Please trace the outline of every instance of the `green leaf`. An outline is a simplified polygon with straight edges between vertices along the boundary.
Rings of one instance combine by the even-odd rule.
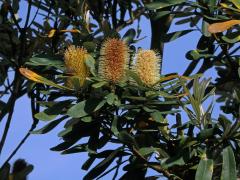
[[[192,50],[186,53],[186,58],[189,60],[199,60],[203,58],[207,58],[214,57],[214,55],[202,52],[198,50]]]
[[[73,140],[75,141],[65,141],[61,143],[54,147],[50,148],[50,150],[55,151],[62,151],[69,148],[70,147],[74,144],[75,144],[77,140]]]
[[[60,60],[55,57],[52,57],[44,55],[40,55],[33,57],[28,60],[30,61],[26,63],[26,64],[34,66],[51,66],[55,67],[59,69],[62,69],[64,65],[64,64],[63,60]]]
[[[95,76],[96,76],[95,67],[95,61],[93,57],[89,54],[87,55],[86,55],[85,59],[85,63],[90,70],[91,74]]]
[[[187,52],[186,57],[187,59],[192,60],[197,60],[201,59],[200,56],[199,52],[197,50],[194,50]]]
[[[128,44],[131,44],[133,41],[136,35],[136,33],[135,29],[132,28],[128,30],[124,35],[122,39],[122,40]]]
[[[71,116],[69,117],[78,118],[83,117],[89,114],[98,110],[102,107],[103,107],[106,102],[106,100],[93,99],[90,99],[82,101],[77,104],[73,106],[67,111],[67,115]]]
[[[240,79],[240,66],[238,69],[238,75]]]
[[[185,0],[157,0],[151,3],[149,3],[145,5],[147,9],[148,8],[150,10],[154,10],[161,9],[165,7],[167,7],[180,4],[185,2]]]
[[[87,122],[92,122],[92,117],[91,116],[87,116],[82,118],[81,117],[81,121],[85,122],[89,123]]]
[[[211,37],[211,33],[209,33],[208,29],[209,23],[203,20],[202,25],[202,32],[205,37]]]
[[[230,38],[226,36],[222,36],[222,39],[226,42],[232,44],[236,43],[240,41],[240,35],[237,36],[233,38]]]
[[[240,9],[240,1],[238,0],[231,0],[232,3],[239,9]]]
[[[202,159],[199,164],[197,170],[195,177],[195,180],[210,180],[212,179],[213,167],[213,160],[208,159],[204,160]]]
[[[143,83],[139,77],[136,73],[130,70],[126,70],[126,73],[129,78],[130,76],[130,80],[132,78],[138,85],[143,86]]]
[[[137,143],[133,136],[132,136],[128,133],[125,131],[121,131],[118,136],[119,140],[123,142],[124,143],[137,146]]]
[[[92,85],[93,88],[97,88],[96,89],[101,87],[107,84],[109,82],[103,81],[96,83]]]
[[[215,128],[208,128],[210,129],[205,129],[199,132],[199,134],[197,134],[197,139],[201,140],[199,141],[207,139],[213,136],[215,131]]]
[[[223,151],[223,163],[221,176],[221,180],[235,180],[237,179],[236,164],[236,163],[233,151],[231,147],[232,146],[230,146],[226,147]]]
[[[45,121],[50,121],[56,118],[58,115],[50,115],[46,113],[43,111],[44,112],[40,112],[34,115],[34,117],[40,120]]]
[[[68,107],[70,105],[71,101],[67,100],[66,101],[62,101],[58,102],[52,106],[46,109],[42,112],[35,114],[34,117],[40,120],[45,121],[49,121],[55,119],[58,115],[62,113],[64,109]]]
[[[96,157],[90,157],[82,166],[83,171],[84,170],[88,170],[93,163],[95,161]]]
[[[161,123],[165,123],[164,118],[161,112],[157,111],[153,113],[151,113],[151,116],[156,122]]]
[[[31,132],[31,134],[45,134],[49,132],[53,129],[65,119],[68,117],[65,116],[56,120],[52,121],[40,129],[36,130]]]
[[[0,112],[5,108],[7,104],[1,100],[0,101]]]
[[[157,151],[156,148],[150,147],[144,147],[139,149],[139,152],[142,156],[146,156],[151,154]]]
[[[91,41],[88,41],[83,43],[83,47],[87,49],[88,52],[94,52],[96,48],[96,43]]]
[[[119,132],[117,126],[118,119],[117,116],[114,116],[113,123],[112,121],[111,131],[115,134],[113,135],[118,136],[119,134]]]
[[[118,97],[113,93],[111,93],[106,96],[106,100],[109,105],[113,105],[116,99],[117,101]]]
[[[153,20],[158,20],[158,19],[163,17],[164,16],[171,14],[171,11],[159,11],[161,12],[156,12],[156,14],[153,18]]]
[[[176,40],[176,39],[185,35],[195,30],[193,29],[189,29],[191,30],[185,30],[173,32],[165,35],[162,40],[164,41],[162,42],[170,42]]]
[[[18,0],[13,0],[12,3],[12,7],[14,14],[17,14],[19,9],[19,5],[20,1]]]
[[[161,166],[162,164],[163,168],[168,168],[173,166],[178,165],[180,166],[185,164],[184,158],[182,154],[178,154],[178,155],[168,158],[166,158],[161,161]]]
[[[88,152],[87,144],[81,144],[77,145],[62,152],[61,154],[70,154],[84,152]],[[92,153],[94,153],[93,151]]]
[[[94,179],[105,171],[110,165],[116,157],[119,152],[122,149],[120,148],[119,148],[114,151],[106,158],[102,161],[95,167],[89,171],[87,175],[83,178],[83,180]]]

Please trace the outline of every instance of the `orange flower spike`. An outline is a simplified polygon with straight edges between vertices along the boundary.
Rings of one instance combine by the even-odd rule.
[[[110,81],[114,83],[116,83],[122,81],[126,76],[125,70],[128,68],[129,56],[129,50],[127,45],[121,40],[114,38],[105,41],[102,46],[100,53],[101,57],[100,56],[99,69],[99,74],[102,78]]]
[[[161,60],[159,56],[152,50],[141,50],[137,53],[136,57],[136,61],[134,66],[133,69],[135,72],[139,77],[143,83],[147,86],[152,86],[156,84],[159,81],[160,77],[160,64]]]

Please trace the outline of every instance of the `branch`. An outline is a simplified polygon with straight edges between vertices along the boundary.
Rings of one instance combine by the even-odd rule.
[[[37,16],[40,9],[40,4],[41,6],[42,1],[40,0],[38,7],[37,5],[37,10],[31,22],[28,26],[29,29],[35,20]]]
[[[5,142],[6,140],[7,135],[10,127],[11,122],[14,109],[14,105],[13,105],[9,111],[9,113],[6,124],[4,130],[2,138],[0,144],[0,156]],[[11,103],[12,104],[16,103],[15,102],[16,99],[14,97],[13,100]]]
[[[22,30],[22,29],[19,24],[16,18],[13,10],[11,5],[8,3],[8,8],[14,23],[17,27],[17,28],[19,31],[20,33]]]
[[[28,7],[26,19],[24,27],[25,28],[29,27],[28,26],[29,21],[30,17],[31,10],[32,4],[32,0],[28,0]]]
[[[134,11],[133,14],[135,14],[134,18],[132,18],[128,20],[127,21],[122,23],[117,26],[119,27],[116,27],[116,31],[118,32],[128,26],[134,23],[135,20],[140,18],[141,14],[142,16],[145,11],[145,8],[141,7],[143,8],[139,8]]]
[[[158,172],[162,174],[166,177],[171,180],[175,179],[177,180],[181,180],[181,178],[177,177],[178,176],[172,174],[167,170],[161,167],[159,163],[159,165],[155,165],[148,162],[148,160],[139,153],[135,147],[132,147],[132,150],[134,154],[135,155],[139,158],[143,160],[148,166],[149,167]]]
[[[39,98],[40,95],[38,90],[37,93],[36,98],[32,93],[31,100],[32,115],[33,121],[31,127],[27,133],[17,146],[10,155],[4,163],[2,167],[3,167],[8,163],[21,147],[25,142],[31,134],[31,130],[32,132],[36,127],[39,121],[39,120],[34,117],[35,114],[39,112],[40,108],[39,104],[37,104],[35,100],[36,99],[38,102]],[[36,107],[35,104],[35,102],[36,103]]]
[[[4,167],[12,158],[17,152],[25,142],[31,134],[31,130],[32,132],[36,127],[38,123],[38,121],[34,120],[32,125],[28,132],[27,133],[24,137],[20,142],[18,145],[13,151],[4,163],[2,167]]]
[[[18,72],[15,73],[13,89],[14,90],[9,99],[6,106],[3,110],[0,116],[1,120],[0,118],[0,122],[6,114],[9,113],[8,116],[6,124],[4,130],[2,138],[0,144],[0,156],[2,151],[2,150],[9,130],[12,118],[12,117],[14,110],[14,105],[18,97],[18,94],[20,90],[21,86],[21,78]]]

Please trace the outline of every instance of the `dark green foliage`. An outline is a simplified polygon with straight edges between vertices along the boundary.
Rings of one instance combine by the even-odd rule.
[[[6,139],[16,100],[26,94],[31,100],[33,123],[31,128],[24,139],[6,161],[0,171],[0,177],[8,180],[10,173],[10,166],[8,162],[21,146],[30,134],[46,134],[62,122],[65,128],[58,134],[62,141],[50,150],[59,151],[64,155],[75,153],[88,152],[89,159],[82,164],[82,169],[88,171],[83,179],[100,179],[110,172],[115,171],[113,179],[119,178],[118,170],[124,171],[123,179],[155,179],[162,175],[170,179],[235,179],[239,177],[240,157],[240,126],[239,117],[240,93],[239,24],[223,32],[212,34],[208,31],[208,25],[234,19],[240,19],[240,3],[235,0],[218,1],[214,0],[198,0],[194,1],[176,0],[108,0],[62,1],[36,0],[28,1],[27,17],[19,18],[13,14],[18,14],[21,1],[6,1],[2,0],[0,12],[0,97],[6,96],[9,100],[0,102],[0,124],[4,117],[8,117],[6,126],[0,144],[0,155]],[[176,74],[162,75],[160,80],[155,87],[147,87],[133,70],[126,70],[127,77],[125,82],[113,83],[98,77],[98,67],[102,42],[108,38],[119,38],[128,44],[130,51],[131,63],[136,52],[136,43],[142,38],[141,31],[142,27],[130,28],[131,24],[141,20],[142,15],[148,18],[151,24],[152,36],[151,49],[157,50],[162,57],[164,50],[164,44],[171,42],[194,31],[199,31],[200,36],[192,50],[186,53],[186,58],[191,61],[182,76]],[[64,51],[70,44],[85,47],[89,54],[86,58],[85,64],[91,71],[84,87],[80,88],[77,77],[72,77],[74,88],[60,88],[65,86],[66,78],[70,76],[64,65]],[[28,68],[44,78],[41,83],[25,79],[19,72],[20,67]],[[25,166],[15,178],[22,179],[32,171],[33,167],[25,163]],[[215,69],[218,75],[215,79],[204,79],[204,73],[210,69]],[[217,114],[212,114],[215,102],[211,98],[217,94],[217,103],[221,103],[221,111]],[[168,32],[173,21],[177,25],[185,24],[185,30]],[[37,8],[36,17],[42,17],[41,21],[29,18],[33,7]],[[39,120],[46,121],[46,125],[38,130],[34,130]],[[155,169],[156,175],[147,178],[146,173],[148,169]],[[125,34],[121,35],[119,30],[127,29]],[[231,120],[226,114],[232,115]],[[40,113],[40,107],[45,108]]]

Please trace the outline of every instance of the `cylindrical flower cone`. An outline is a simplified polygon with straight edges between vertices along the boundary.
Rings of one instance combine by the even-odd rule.
[[[116,83],[123,81],[126,77],[126,69],[128,69],[129,57],[129,51],[128,47],[123,41],[118,39],[113,38],[105,41],[102,46],[100,53],[99,69],[99,73],[100,77],[111,82]]]
[[[76,47],[72,45],[68,47],[68,48],[65,52],[64,56],[67,73],[69,73],[75,76],[79,79],[79,84],[81,88],[84,84],[87,77],[89,76],[90,72],[88,67],[86,66],[85,61],[86,57],[88,53],[87,52],[84,48]],[[71,78],[68,78],[66,82],[66,85],[71,87],[73,85],[71,81]]]
[[[145,85],[149,87],[154,85],[159,81],[160,77],[160,64],[161,60],[160,58],[155,51],[151,50],[140,50],[136,55],[135,63],[134,64],[132,68],[134,71],[136,73],[143,83]]]

